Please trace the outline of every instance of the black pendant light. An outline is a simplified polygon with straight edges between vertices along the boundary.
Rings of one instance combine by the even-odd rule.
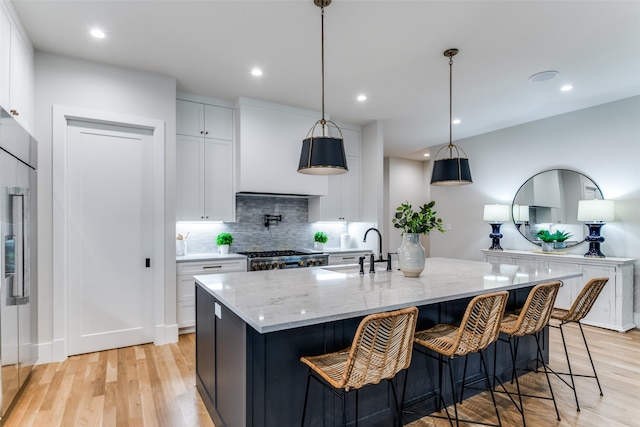
[[[449,126],[449,144],[439,149],[434,158],[431,181],[431,185],[447,186],[471,184],[472,181],[468,157],[461,148],[452,144],[452,68],[453,62],[452,58],[458,53],[458,49],[449,49],[444,52],[444,56],[449,57],[450,75],[450,85],[449,96],[450,100],[449,111],[450,115]]]
[[[313,125],[306,137],[302,142],[302,149],[299,163],[298,172],[311,175],[334,175],[346,173],[348,172],[347,164],[342,133],[337,125],[333,122],[325,119],[324,96],[324,7],[331,5],[331,0],[314,0],[314,4],[321,8],[322,84],[322,118]],[[339,136],[331,136],[331,127],[336,129]],[[313,136],[318,126],[321,130],[321,135]]]

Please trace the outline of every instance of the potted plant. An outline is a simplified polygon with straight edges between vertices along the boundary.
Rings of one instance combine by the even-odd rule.
[[[216,243],[218,247],[221,254],[228,254],[230,245],[233,243],[233,237],[231,233],[224,232],[219,234],[218,235],[216,239]]]
[[[536,235],[542,242],[542,252],[552,252],[554,248],[554,241],[556,240],[555,233],[551,233],[547,230],[539,230]]]
[[[555,240],[554,247],[557,248],[564,248],[567,246],[566,245],[565,241],[571,237],[572,235],[568,232],[557,230],[553,235],[553,236]]]
[[[428,234],[435,229],[441,232],[445,232],[442,223],[442,219],[436,216],[437,212],[432,208],[436,205],[434,200],[419,207],[419,211],[415,212],[410,204],[406,202],[397,207],[395,215],[392,221],[394,227],[402,230],[403,241],[398,251],[399,263],[400,269],[405,277],[418,277],[424,269],[425,261],[425,250],[419,239],[420,234]]]
[[[328,237],[326,233],[321,231],[317,231],[314,235],[314,249],[322,250],[323,249],[323,245],[328,241]]]

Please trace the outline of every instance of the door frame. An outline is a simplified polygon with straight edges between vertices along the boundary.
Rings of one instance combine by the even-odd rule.
[[[66,207],[68,200],[66,192],[67,176],[68,120],[77,120],[151,130],[153,137],[153,230],[154,236],[152,265],[153,273],[153,306],[154,344],[158,345],[167,343],[172,335],[165,321],[165,203],[165,122],[161,120],[67,106],[54,105],[52,113],[52,197],[53,201],[52,218],[52,243],[53,279],[52,288],[53,328],[52,361],[62,361],[68,357],[67,316],[68,310],[67,305],[68,285],[66,228],[68,223]]]

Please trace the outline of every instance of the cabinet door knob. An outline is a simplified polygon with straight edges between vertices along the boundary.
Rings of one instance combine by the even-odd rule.
[[[209,132],[207,131],[205,131],[205,135],[208,135]]]
[[[200,134],[204,134],[204,131],[200,131]]]
[[[12,115],[17,116],[19,115],[18,111],[14,109],[11,109],[10,112]]]

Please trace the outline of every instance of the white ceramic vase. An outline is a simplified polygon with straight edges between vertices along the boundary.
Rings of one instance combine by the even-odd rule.
[[[424,269],[425,263],[425,250],[420,241],[420,234],[416,233],[404,233],[402,243],[398,250],[399,267],[405,277],[418,277]]]
[[[314,249],[322,251],[323,249],[324,244],[320,242],[314,241]]]
[[[229,249],[230,245],[220,245],[219,248],[219,252],[222,254],[227,254],[229,253]]]
[[[542,242],[542,251],[545,252],[553,252],[554,248],[554,242]]]

